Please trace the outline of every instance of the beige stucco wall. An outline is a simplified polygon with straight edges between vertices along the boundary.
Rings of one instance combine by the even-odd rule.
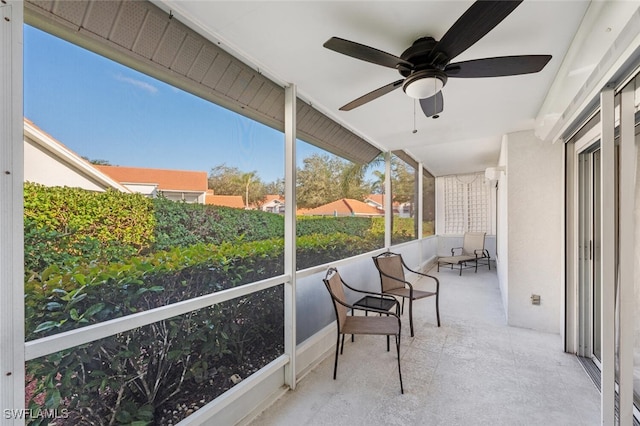
[[[561,305],[563,286],[563,192],[563,167],[562,144],[552,144],[536,138],[531,130],[509,134],[505,138],[503,147],[507,170],[505,179],[500,181],[500,211],[506,218],[502,217],[502,230],[506,235],[500,235],[507,247],[498,244],[500,250],[506,249],[508,253],[498,253],[501,265],[499,270],[507,320],[510,325],[550,332],[559,333],[562,313]],[[532,294],[541,295],[541,305],[532,305],[530,298]]]

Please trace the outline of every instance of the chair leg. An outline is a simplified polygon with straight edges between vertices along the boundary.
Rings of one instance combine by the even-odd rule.
[[[397,357],[398,363],[399,381],[400,379],[401,394],[403,394],[404,393],[403,386],[401,370],[400,359],[400,332],[396,337]]]
[[[338,333],[337,338],[336,346],[336,350],[334,364],[334,370],[333,379],[336,380],[337,368],[338,361],[338,357],[340,342],[340,333]]]
[[[341,345],[340,354],[342,354],[343,353],[344,343],[345,336],[346,335],[342,334],[342,341]],[[352,336],[353,338],[353,335]]]
[[[351,340],[352,342],[356,341],[354,339],[355,335],[352,334],[351,336]],[[352,317],[354,314],[353,309],[352,311]],[[367,314],[366,310],[365,312],[365,316]],[[343,343],[344,345],[344,341],[343,339]]]
[[[437,323],[438,327],[440,327],[440,323],[439,306],[439,292],[437,292],[436,295],[436,299],[435,303],[436,307]]]
[[[390,349],[390,337],[391,336],[387,335],[387,350],[389,353]]]
[[[402,300],[401,311],[401,315],[405,314],[404,313],[404,309],[405,299],[403,296]]]
[[[412,313],[412,300],[413,299],[409,298],[409,313],[410,327],[411,337],[414,337],[413,318]],[[404,299],[403,300],[404,302]]]
[[[459,269],[459,276],[461,276],[462,268],[462,263],[459,263],[460,268]]]

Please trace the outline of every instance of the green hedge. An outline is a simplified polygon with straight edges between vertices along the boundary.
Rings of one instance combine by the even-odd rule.
[[[155,222],[151,200],[139,194],[126,194],[114,191],[92,192],[76,188],[60,187],[49,187],[27,182],[24,186],[24,215],[25,273],[29,274],[35,271],[40,271],[52,264],[74,264],[95,261],[111,261],[125,258],[148,249],[153,241],[153,233]]]
[[[280,286],[174,318],[162,321],[89,344],[56,353],[28,362],[27,371],[30,382],[29,407],[33,409],[69,409],[72,415],[66,424],[92,423],[101,419],[113,419],[114,424],[165,424],[176,402],[190,407],[204,398],[207,402],[233,386],[229,376],[236,374],[246,377],[283,352],[283,290]],[[264,241],[216,245],[201,244],[133,257],[123,263],[112,263],[51,266],[41,273],[30,276],[26,284],[26,331],[29,340],[123,316],[281,274],[283,270],[283,239],[272,239]],[[311,235],[298,238],[298,262],[332,261],[353,255],[365,241],[373,249],[378,241],[338,233],[331,235]]]
[[[275,214],[212,206],[195,205],[114,192],[95,193],[67,188],[49,188],[25,183],[25,332],[30,340],[117,318],[282,274],[284,261],[283,217]],[[27,398],[31,409],[68,409],[72,414],[66,421],[58,419],[58,424],[174,424],[188,415],[187,409],[196,409],[234,385],[229,377],[235,374],[245,377],[283,353],[283,287],[279,286],[233,300],[33,360],[27,363]],[[350,218],[300,218],[297,224],[297,269],[328,263],[382,247],[384,242],[384,219]],[[413,220],[394,220],[394,230],[403,231]]]
[[[140,194],[128,194],[110,190],[103,192],[93,192],[77,188],[59,187],[47,187],[32,183],[24,183],[24,218],[31,220],[37,228],[56,232],[74,237],[80,240],[89,237],[104,243],[115,241],[135,247],[140,250],[148,247],[153,240],[153,233],[155,222],[151,200]]]
[[[166,250],[176,246],[185,247],[199,243],[212,244],[218,244],[231,241],[255,241],[273,238],[281,238],[284,234],[284,220],[282,216],[257,210],[245,210],[226,207],[175,202],[164,198],[155,198],[153,203],[156,222],[154,250]]]
[[[296,232],[298,236],[302,236],[316,234],[329,234],[342,233],[355,236],[366,236],[371,230],[373,223],[373,219],[365,217],[326,217],[304,216],[297,216]]]

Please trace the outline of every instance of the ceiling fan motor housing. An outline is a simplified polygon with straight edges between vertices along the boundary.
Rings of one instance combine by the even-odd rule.
[[[400,55],[400,58],[415,65],[410,69],[400,66],[399,71],[404,77],[408,77],[413,71],[417,71],[425,69],[438,69],[443,70],[450,61],[445,53],[433,50],[437,44],[437,41],[432,37],[423,37],[413,42],[413,44]]]
[[[445,66],[448,64],[449,60],[444,53],[434,52],[433,49],[437,45],[437,41],[431,37],[423,37],[418,39],[407,49],[401,54],[400,58],[415,65],[411,70],[401,66],[397,68],[402,76],[406,78],[403,84],[403,89],[406,94],[412,97],[419,99],[429,97],[438,92],[447,82],[447,75],[444,71]],[[431,79],[428,83],[425,79]],[[418,81],[422,81],[416,85]]]

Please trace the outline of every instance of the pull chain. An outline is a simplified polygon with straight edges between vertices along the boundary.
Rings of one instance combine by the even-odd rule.
[[[413,108],[413,129],[412,133],[414,134],[417,133],[416,124],[416,99],[414,99]]]

